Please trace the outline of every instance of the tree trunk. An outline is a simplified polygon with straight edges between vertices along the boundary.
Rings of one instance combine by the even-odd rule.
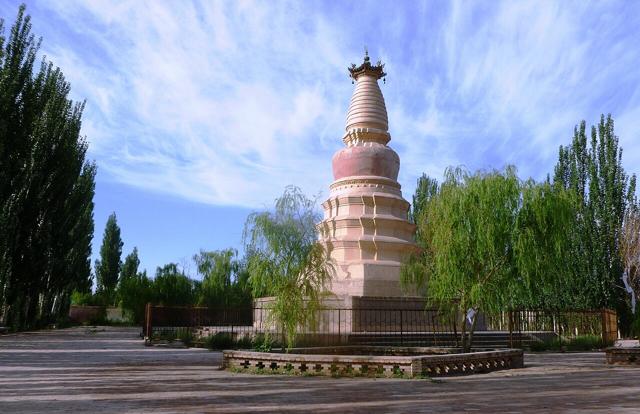
[[[466,351],[467,347],[466,328],[466,311],[463,309],[461,309],[461,328],[460,332],[461,338],[461,347],[463,352],[468,352]]]

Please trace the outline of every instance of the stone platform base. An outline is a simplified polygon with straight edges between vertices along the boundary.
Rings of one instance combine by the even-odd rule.
[[[398,348],[396,353],[392,347],[330,347],[324,348],[293,349],[291,353],[268,353],[244,351],[223,351],[223,368],[245,371],[253,370],[258,373],[284,372],[294,374],[301,374],[363,376],[397,376],[413,378],[423,376],[432,377],[458,375],[467,375],[523,367],[523,351],[514,349],[472,352],[468,353],[455,353],[454,349],[445,350],[441,348]],[[385,353],[390,355],[368,355],[367,354]]]
[[[632,348],[612,347],[605,350],[606,354],[606,359],[608,364],[623,365],[636,365],[640,366],[640,347]]]
[[[375,297],[353,296],[330,296],[323,300],[324,308],[318,316],[318,326],[312,332],[319,333],[344,335],[351,333],[375,332],[379,333],[422,332],[446,331],[450,329],[449,318],[445,317],[437,310],[426,310],[424,297]],[[269,309],[272,298],[265,297],[256,300],[254,310],[254,326],[258,329],[269,330]]]

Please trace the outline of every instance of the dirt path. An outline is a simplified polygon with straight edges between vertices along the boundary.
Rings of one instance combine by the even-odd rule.
[[[447,379],[442,381],[379,379],[333,379],[329,378],[240,375],[217,370],[221,360],[220,353],[194,349],[144,348],[137,328],[105,328],[95,333],[83,327],[62,330],[0,336],[0,413],[90,413],[281,412],[369,413],[406,412],[474,412],[478,413],[507,412],[615,412],[640,413],[640,368],[607,367],[602,353],[525,355],[526,369]]]

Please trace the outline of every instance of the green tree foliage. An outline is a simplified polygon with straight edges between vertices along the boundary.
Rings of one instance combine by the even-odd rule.
[[[438,181],[432,178],[423,173],[423,174],[417,181],[417,186],[413,197],[413,201],[409,215],[410,221],[414,223],[417,223],[418,218],[431,198],[437,194],[438,190]],[[423,236],[419,226],[416,229],[416,240],[421,240]]]
[[[168,264],[157,268],[152,288],[153,292],[153,303],[169,306],[181,306],[194,305],[198,286],[182,272],[178,270],[177,264],[173,263]]]
[[[413,201],[411,206],[410,215],[411,221],[416,224],[417,218],[424,209],[425,206],[433,196],[437,194],[438,188],[438,184],[437,180],[430,177],[423,173],[423,175],[417,180],[417,184],[415,192],[413,196]]]
[[[623,265],[619,249],[623,222],[628,207],[635,193],[636,176],[628,177],[621,163],[622,151],[618,146],[618,138],[614,132],[614,122],[610,115],[605,118],[603,114],[598,125],[591,128],[590,140],[587,136],[586,125],[584,121],[574,129],[573,142],[567,147],[560,147],[559,160],[554,172],[554,182],[571,191],[576,199],[577,223],[571,234],[573,239],[571,261],[574,285],[580,288],[574,291],[575,304],[584,307],[607,307],[616,309],[621,318],[623,328],[628,315],[628,296],[625,291],[622,279],[623,273]]]
[[[270,321],[282,327],[283,335],[289,349],[294,345],[297,331],[301,327],[312,327],[316,325],[318,312],[322,307],[322,299],[333,273],[332,263],[327,256],[326,251],[317,241],[316,226],[320,219],[316,206],[316,200],[307,198],[297,187],[287,187],[283,195],[276,200],[274,211],[253,213],[248,217],[244,231],[245,249],[248,253],[248,262],[249,280],[255,297],[271,296],[270,309]]]
[[[478,312],[493,313],[528,304],[545,295],[549,301],[557,301],[556,296],[562,283],[558,283],[566,249],[566,233],[572,222],[572,208],[569,197],[561,190],[555,191],[549,184],[537,185],[532,182],[521,183],[512,166],[501,172],[495,171],[471,175],[462,169],[448,169],[443,183],[422,207],[416,221],[422,237],[418,241],[422,251],[413,257],[402,267],[401,278],[404,286],[416,286],[426,293],[429,302],[438,304],[459,316],[464,348],[470,349]],[[470,325],[467,338],[467,319]]]
[[[94,305],[94,295],[90,292],[86,292],[74,291],[71,295],[71,305],[84,306],[90,306]]]
[[[248,279],[248,273],[245,265],[237,259],[237,252],[234,248],[217,251],[201,251],[193,257],[199,273],[202,277],[202,281],[198,295],[198,304],[210,307],[218,307],[239,306],[251,304],[252,299]]]
[[[138,254],[138,250],[135,246],[133,250],[129,255],[127,255],[122,266],[120,276],[120,282],[133,277],[137,276],[140,263],[140,260]]]
[[[137,246],[133,250],[129,255],[127,255],[121,268],[120,276],[118,286],[118,297],[120,306],[130,321],[140,324],[144,321],[144,317],[145,307],[148,302],[152,302],[154,297],[152,285],[152,281],[147,276],[146,271],[139,273],[138,271],[140,263]]]
[[[145,307],[147,303],[168,306],[191,306],[195,304],[200,288],[199,284],[185,275],[175,263],[170,263],[156,269],[155,279],[150,279],[145,271],[121,278],[118,293],[121,307],[130,320],[136,323],[143,323]],[[132,263],[136,252],[135,248],[133,253],[129,255]]]
[[[121,258],[123,243],[121,237],[121,232],[117,222],[115,211],[109,217],[106,224],[102,244],[100,250],[100,259],[96,260],[95,265],[95,272],[97,280],[97,293],[105,296],[108,304],[112,304],[115,299],[115,293],[118,282],[122,264]]]
[[[153,287],[153,281],[147,277],[146,271],[122,279],[119,290],[120,304],[125,314],[132,322],[140,324],[144,321],[145,305],[150,302],[154,302],[155,293]]]
[[[547,182],[538,184],[531,179],[520,185],[520,202],[511,238],[514,254],[514,271],[515,283],[511,285],[510,296],[507,304],[508,308],[524,307],[535,309],[566,309],[573,293],[573,285],[570,276],[570,249],[571,239],[569,235],[575,225],[575,213],[574,204],[570,193]]]
[[[35,63],[40,43],[31,33],[30,17],[26,13],[22,5],[7,38],[4,31],[4,22],[0,20],[0,324],[6,324],[15,329],[35,327],[53,322],[67,314],[72,290],[86,292],[91,288],[90,269],[91,242],[93,235],[93,201],[96,165],[86,161],[87,142],[80,136],[81,120],[84,104],[71,101],[68,97],[70,86],[59,69],[43,60],[37,68]]]

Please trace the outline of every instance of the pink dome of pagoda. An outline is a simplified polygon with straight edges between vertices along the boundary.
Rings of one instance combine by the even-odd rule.
[[[345,148],[335,153],[332,160],[333,175],[335,180],[350,176],[379,176],[388,178],[393,180],[397,180],[400,164],[399,156],[390,148],[384,145],[378,144],[363,146],[353,146]]]

